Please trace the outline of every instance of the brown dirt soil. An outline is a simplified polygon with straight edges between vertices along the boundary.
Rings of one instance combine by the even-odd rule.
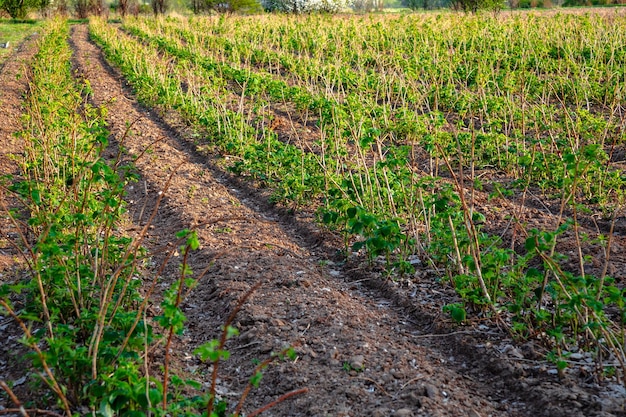
[[[17,48],[0,68],[0,139],[2,140],[0,150],[0,176],[19,175],[19,166],[16,158],[22,151],[21,141],[14,135],[23,127],[20,120],[22,112],[22,96],[26,89],[27,82],[24,69],[37,50],[31,38]],[[14,251],[7,238],[17,238],[12,222],[3,214],[0,218],[0,229],[2,233],[0,240],[0,273],[13,265]],[[7,204],[7,208],[15,208],[15,201],[9,200],[3,187],[8,184],[1,182],[0,194],[1,204]],[[3,213],[7,210],[2,209]]]
[[[20,204],[5,188],[9,182],[6,177],[20,178],[19,158],[23,151],[22,142],[14,135],[22,128],[21,115],[23,113],[22,98],[27,88],[26,70],[33,55],[37,52],[35,36],[31,36],[15,49],[0,68],[0,285],[20,277],[20,265],[22,261],[14,243],[21,241],[21,231],[16,227],[14,221],[6,214],[11,210],[19,210]],[[20,358],[26,353],[26,348],[18,342],[22,334],[16,323],[9,318],[0,315],[0,381],[13,381],[15,394],[27,393],[25,369],[23,362]],[[8,408],[13,405],[5,402],[4,391],[0,391],[0,411],[3,406]],[[19,303],[14,307],[19,308]]]
[[[192,353],[197,346],[219,336],[219,330],[239,298],[257,283],[261,284],[234,319],[242,335],[227,342],[232,357],[221,364],[218,393],[236,404],[254,367],[253,360],[261,360],[291,344],[299,356],[295,362],[279,362],[266,369],[260,387],[251,392],[244,409],[250,412],[293,390],[308,388],[308,392],[288,399],[262,415],[281,416],[625,416],[624,402],[626,395],[620,386],[586,381],[582,372],[573,371],[561,379],[540,356],[541,348],[533,343],[517,346],[491,321],[456,328],[440,313],[441,305],[456,299],[452,290],[436,282],[430,271],[422,270],[415,284],[388,282],[355,260],[345,263],[334,255],[341,244],[315,227],[310,216],[287,213],[269,205],[264,193],[222,171],[212,158],[198,154],[174,119],[162,118],[138,104],[118,73],[107,64],[100,51],[89,39],[86,25],[73,26],[71,38],[77,74],[90,82],[94,105],[106,105],[113,146],[123,145],[130,157],[142,155],[135,163],[141,179],[128,190],[129,221],[120,227],[120,233],[136,234],[149,218],[159,194],[169,184],[157,214],[150,227],[146,245],[151,252],[155,271],[161,263],[166,249],[175,249],[175,233],[185,228],[196,228],[202,245],[189,262],[194,272],[206,271],[183,305],[188,319],[186,332],[174,342],[175,370],[209,383],[211,367],[199,361]],[[159,286],[165,288],[178,277],[176,261],[167,267]],[[12,348],[0,337],[1,353]],[[8,371],[0,375],[8,379],[17,375]],[[152,307],[151,314],[158,314],[158,307]]]

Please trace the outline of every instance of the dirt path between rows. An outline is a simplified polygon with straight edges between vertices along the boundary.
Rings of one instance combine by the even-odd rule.
[[[36,36],[31,36],[17,48],[0,68],[0,177],[9,176],[19,176],[20,170],[16,157],[23,152],[23,147],[20,141],[14,134],[22,129],[21,116],[23,111],[22,104],[22,98],[27,88],[26,69],[30,60],[37,51],[35,41]],[[14,249],[7,239],[17,237],[12,223],[6,216],[2,215],[0,219],[0,229],[2,233],[0,240],[0,272],[6,269],[10,269],[14,262],[13,258],[15,254]],[[15,200],[10,199],[4,189],[0,189],[0,198],[3,204],[7,204],[6,209],[16,208]],[[0,182],[5,187],[8,183]]]
[[[15,222],[6,214],[11,210],[19,210],[21,206],[19,202],[6,188],[11,182],[8,178],[20,178],[19,156],[23,154],[24,148],[16,133],[22,129],[21,116],[23,112],[23,97],[27,89],[27,69],[30,61],[36,52],[36,35],[32,35],[19,45],[0,68],[0,285],[13,279],[20,274],[19,267],[22,260],[13,242],[20,242],[20,232],[15,226]],[[13,381],[14,392],[21,393],[26,381],[23,363],[17,359],[28,350],[18,342],[22,335],[20,330],[14,322],[8,318],[0,315],[0,380]],[[10,408],[13,404],[7,403],[3,404],[4,397],[0,397],[0,407]]]
[[[453,328],[436,313],[431,300],[443,291],[437,283],[425,284],[410,298],[397,293],[392,283],[384,284],[367,270],[344,264],[334,257],[333,240],[318,231],[308,220],[287,215],[271,207],[259,192],[222,172],[211,160],[196,153],[184,139],[184,133],[137,103],[121,77],[105,61],[100,50],[89,39],[86,25],[73,26],[71,38],[77,74],[90,82],[94,104],[107,106],[113,158],[121,141],[129,156],[142,155],[135,163],[141,179],[128,190],[130,218],[119,230],[132,236],[146,223],[160,192],[172,177],[163,202],[152,224],[146,243],[156,271],[163,258],[164,249],[172,248],[176,232],[196,226],[202,247],[189,260],[193,271],[207,271],[184,304],[188,330],[175,342],[176,369],[208,383],[211,369],[192,354],[195,347],[219,335],[219,329],[241,295],[258,283],[262,284],[244,306],[234,322],[242,335],[228,342],[232,357],[221,366],[218,392],[235,404],[253,370],[255,358],[261,360],[291,344],[299,356],[295,362],[281,362],[266,369],[260,387],[251,393],[245,410],[255,409],[294,389],[309,388],[307,393],[290,398],[262,415],[273,416],[613,416],[626,415],[619,388],[587,383],[572,375],[562,382],[537,356],[532,346],[514,347],[504,334],[488,322],[477,327]],[[161,285],[162,290],[177,278],[180,255],[166,268]],[[7,142],[3,131],[2,146]],[[150,313],[159,314],[157,306]]]

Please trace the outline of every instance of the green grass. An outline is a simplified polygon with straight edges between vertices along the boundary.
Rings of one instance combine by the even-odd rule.
[[[18,45],[29,35],[37,31],[41,24],[37,22],[22,22],[16,23],[11,20],[2,19],[4,20],[0,20],[0,43],[4,43],[9,42],[9,48],[0,48],[0,65],[4,62],[14,49]]]

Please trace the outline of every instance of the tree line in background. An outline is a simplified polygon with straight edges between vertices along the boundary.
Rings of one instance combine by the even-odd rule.
[[[111,8],[122,16],[153,12],[156,15],[165,13],[174,5],[176,9],[187,8],[197,14],[206,13],[255,13],[263,11],[298,14],[302,13],[317,12],[334,13],[351,8],[358,12],[382,11],[385,6],[385,0],[116,0],[111,4],[106,0],[0,0],[0,18],[3,13],[14,19],[25,19],[31,11],[38,11],[43,18],[53,13],[77,16],[79,18],[85,18],[91,15],[106,15]],[[507,6],[511,8],[549,7],[556,6],[593,6],[626,4],[626,0],[401,0],[401,5],[412,10],[450,8],[467,12],[475,12],[481,9],[498,10]]]
[[[73,15],[79,18],[85,18],[91,15],[103,15],[109,10],[105,0],[0,0],[0,11],[4,12],[14,19],[23,19],[27,18],[30,12],[37,11],[41,17],[46,18],[52,14]],[[135,0],[117,0],[120,1],[137,1]]]

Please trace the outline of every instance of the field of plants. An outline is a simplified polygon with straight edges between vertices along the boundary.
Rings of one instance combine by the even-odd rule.
[[[624,16],[613,12],[605,15],[514,15],[510,17],[420,16],[383,17],[213,18],[128,20],[119,28],[98,20],[91,25],[92,36],[102,46],[111,62],[120,68],[143,102],[163,110],[176,110],[197,132],[197,148],[220,152],[228,168],[271,187],[274,201],[292,208],[314,208],[322,225],[343,235],[346,253],[364,253],[372,264],[382,260],[390,279],[411,280],[416,268],[430,268],[455,288],[462,301],[444,307],[460,323],[476,314],[498,316],[517,338],[543,337],[553,346],[552,357],[563,370],[573,352],[591,349],[620,373],[624,370],[626,308],[620,246],[624,231],[624,176],[626,32]]]
[[[257,282],[242,290],[238,254],[226,272],[210,269],[236,245],[243,251],[263,226],[233,198],[207,186],[215,172],[227,172],[269,199],[283,213],[316,221],[311,226],[335,246],[339,260],[318,262],[335,278],[347,270],[367,270],[416,305],[427,303],[426,293],[448,294],[440,307],[452,327],[498,329],[517,347],[529,343],[541,347],[541,358],[562,381],[575,373],[592,380],[625,384],[626,365],[626,14],[619,9],[599,13],[421,14],[393,15],[127,18],[118,23],[93,18],[88,25],[89,37],[154,117],[177,120],[187,146],[167,148],[163,133],[142,132],[144,116],[108,115],[128,98],[119,94],[104,100],[87,68],[98,60],[80,57],[77,35],[64,20],[53,20],[39,27],[38,51],[24,76],[27,81],[20,145],[19,173],[2,177],[3,224],[9,224],[12,250],[27,280],[0,281],[0,326],[14,323],[48,394],[26,406],[54,408],[48,415],[168,415],[241,415],[246,398],[271,363],[290,370],[287,359],[316,364],[329,342],[302,342],[259,350],[280,352],[256,364],[235,401],[223,392],[217,366],[230,357],[227,341],[239,335],[247,320],[260,339],[264,320],[284,330],[290,307],[316,302],[316,311],[326,311],[320,293],[333,293],[331,312],[295,327],[299,338],[327,324],[343,308],[358,309],[322,277],[323,289],[300,277],[279,282],[292,293],[257,318],[234,320],[246,302],[264,290]],[[189,349],[198,360],[191,373],[210,365],[203,379],[179,377],[182,345],[192,308],[183,303],[211,276],[235,276],[230,287],[207,290],[211,300],[240,289],[226,317],[214,312],[223,327]],[[426,400],[399,394],[417,378],[399,382],[392,396],[380,387],[402,373],[352,354],[340,362],[332,352],[328,362],[389,401],[439,409],[462,398],[435,393],[423,384],[417,389]],[[301,259],[293,244],[275,236],[244,269],[272,275],[305,276],[314,267],[282,264],[285,258]],[[160,205],[167,211],[197,211],[162,248],[154,246]],[[247,415],[257,415],[307,392],[299,385],[277,383],[264,402],[256,402]],[[0,414],[21,412],[23,405],[2,374],[6,362],[0,358],[0,389],[16,409],[0,408]],[[400,333],[393,348],[400,363],[417,349]],[[226,201],[234,213],[207,219],[216,201]],[[215,247],[208,266],[194,264],[193,252]],[[311,410],[315,401],[301,400],[301,410]],[[353,403],[371,404],[348,391]],[[155,200],[148,206],[149,185],[150,178]],[[310,380],[325,379],[313,368]],[[487,406],[476,399],[472,410]],[[272,258],[272,249],[288,254]],[[382,379],[362,373],[371,369]],[[175,159],[188,152],[190,160]]]

